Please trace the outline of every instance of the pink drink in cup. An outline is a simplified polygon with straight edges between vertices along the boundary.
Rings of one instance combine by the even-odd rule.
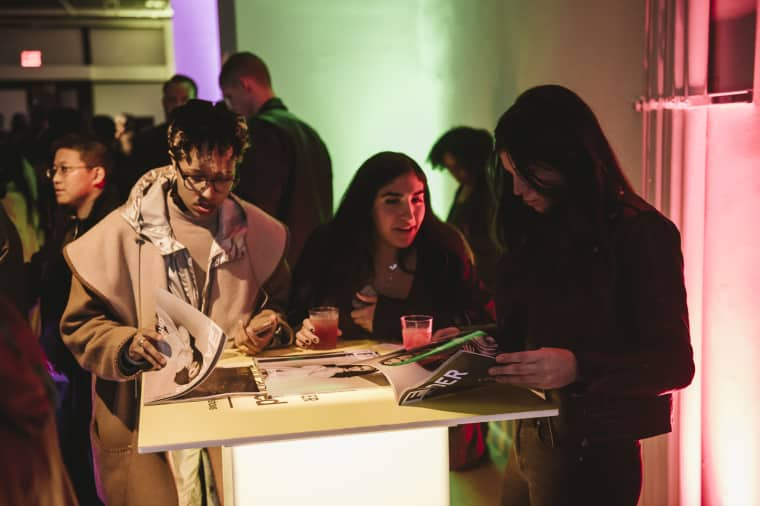
[[[338,307],[326,306],[309,309],[309,319],[314,328],[314,332],[319,338],[319,342],[313,347],[316,349],[332,349],[337,346],[338,326],[339,312]]]
[[[405,349],[410,349],[422,346],[431,342],[432,338],[433,317],[426,315],[407,315],[401,317],[401,321],[403,344]]]

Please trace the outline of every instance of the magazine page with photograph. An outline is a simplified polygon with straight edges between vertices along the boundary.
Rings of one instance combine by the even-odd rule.
[[[226,339],[224,332],[208,317],[189,304],[163,289],[156,289],[155,296],[157,320],[156,330],[161,334],[162,340],[157,342],[157,347],[167,360],[166,365],[161,370],[145,372],[142,377],[143,387],[143,402],[147,404],[179,398],[202,383],[210,374],[223,351]]]
[[[262,357],[256,359],[257,366],[265,384],[267,394],[274,396],[284,396],[316,394],[389,386],[384,376],[373,366],[361,363],[377,355],[376,351],[367,350],[341,351],[297,355]]]
[[[395,397],[399,404],[404,405],[482,385],[490,380],[488,369],[496,364],[495,357],[498,352],[498,347],[494,339],[481,330],[459,335],[446,340],[433,342],[426,345],[408,350],[403,348],[368,360],[362,363],[375,367],[385,375],[393,388]]]
[[[228,366],[217,365],[204,380],[179,398],[169,399],[152,403],[157,404],[184,401],[213,399],[234,396],[261,393],[265,391],[263,379],[253,363],[248,366]]]

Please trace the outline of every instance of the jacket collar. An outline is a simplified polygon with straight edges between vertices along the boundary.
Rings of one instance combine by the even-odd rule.
[[[163,255],[170,255],[186,248],[174,237],[168,217],[167,204],[169,193],[177,182],[176,172],[171,165],[151,170],[141,177],[133,188],[127,201],[121,210],[121,215],[140,237],[156,246]],[[212,264],[215,266],[245,255],[245,243],[244,239],[247,228],[244,210],[234,196],[230,195],[219,208],[220,217],[219,226],[211,251]]]
[[[284,103],[281,99],[277,97],[273,97],[268,100],[263,104],[256,113],[255,116],[260,115],[275,109],[288,110]]]
[[[80,236],[91,228],[104,217],[119,206],[118,194],[115,188],[112,184],[107,184],[103,191],[98,196],[94,202],[90,212],[85,218],[78,218],[75,212],[68,212],[63,218],[64,222],[64,226],[61,234],[53,239],[58,244],[64,245]]]

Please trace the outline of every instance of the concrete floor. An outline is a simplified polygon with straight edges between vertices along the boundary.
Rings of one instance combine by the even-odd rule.
[[[450,472],[450,506],[499,506],[503,472],[506,465],[506,458],[491,448],[491,461],[471,470]]]
[[[503,474],[507,460],[507,453],[511,440],[506,422],[489,424],[488,446],[490,458],[487,462],[471,470],[450,472],[450,506],[499,506]]]

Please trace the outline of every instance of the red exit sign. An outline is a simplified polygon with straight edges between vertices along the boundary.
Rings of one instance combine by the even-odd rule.
[[[42,51],[38,50],[22,50],[20,54],[20,63],[21,67],[26,68],[37,68],[42,66]]]

